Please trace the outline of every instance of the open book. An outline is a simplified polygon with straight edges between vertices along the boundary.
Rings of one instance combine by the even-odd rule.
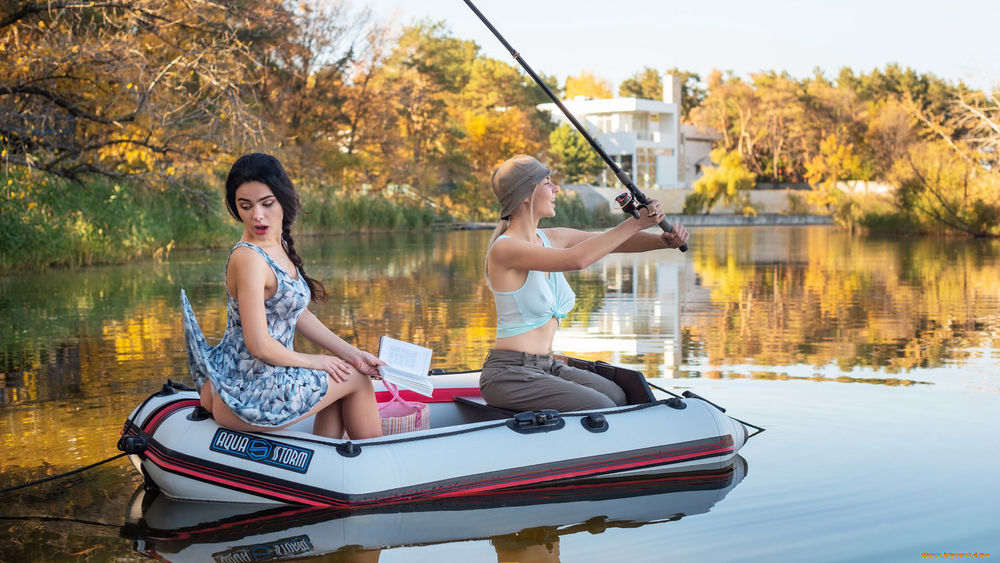
[[[401,388],[409,389],[425,396],[432,396],[434,385],[428,374],[430,367],[432,353],[431,349],[394,339],[383,335],[380,340],[378,357],[389,365],[378,366],[378,370],[384,381],[391,383]]]

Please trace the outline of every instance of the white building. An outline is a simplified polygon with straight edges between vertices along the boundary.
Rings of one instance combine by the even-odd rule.
[[[607,153],[636,183],[642,189],[660,189],[691,188],[695,180],[702,175],[702,167],[709,163],[709,154],[714,144],[722,136],[713,130],[702,130],[690,125],[680,125],[681,80],[667,73],[663,81],[663,100],[654,100],[635,98],[590,99],[583,98],[565,101],[564,105],[589,131]],[[553,102],[537,106],[552,115],[554,122],[570,124],[568,120]],[[600,183],[605,186],[618,185],[610,170],[605,170]]]
[[[664,76],[663,101],[636,98],[588,99],[565,100],[564,105],[588,130],[610,157],[642,188],[680,188],[685,186],[681,164],[680,121],[681,84],[679,79],[669,74]],[[538,107],[551,113],[556,123],[570,123],[554,103],[545,103]],[[610,171],[606,169],[602,183],[608,186],[613,185],[616,180]]]

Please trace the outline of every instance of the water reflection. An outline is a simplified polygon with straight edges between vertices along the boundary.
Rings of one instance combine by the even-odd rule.
[[[941,366],[976,365],[992,356],[1000,323],[1000,244],[996,241],[893,240],[852,237],[829,227],[698,229],[690,254],[666,251],[635,255],[613,255],[568,278],[577,293],[577,307],[563,323],[555,344],[562,353],[634,367],[653,377],[745,377],[912,385],[927,380],[907,374]],[[178,301],[179,289],[185,287],[209,340],[220,337],[225,329],[224,265],[228,249],[172,254],[168,261],[0,278],[0,413],[0,469],[77,466],[110,455],[123,415],[167,378],[188,382]],[[485,231],[305,238],[300,244],[311,274],[325,281],[331,300],[313,307],[319,318],[362,348],[375,349],[382,334],[422,343],[434,349],[434,367],[450,370],[477,369],[493,340],[495,311],[483,280],[483,249],[491,233]]]
[[[558,561],[559,537],[580,532],[595,534],[616,527],[637,527],[706,513],[742,481],[747,472],[746,461],[737,455],[732,465],[720,470],[656,474],[562,486],[549,486],[511,493],[398,506],[350,510],[301,507],[185,502],[137,489],[127,509],[121,535],[134,541],[135,550],[151,557],[168,561],[209,561],[274,560],[335,553],[338,559],[350,561],[376,561],[381,549],[489,538],[501,561],[521,560],[529,555],[539,561]]]

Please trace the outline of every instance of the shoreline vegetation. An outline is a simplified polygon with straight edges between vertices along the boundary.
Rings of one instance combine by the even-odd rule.
[[[533,154],[560,170],[559,184],[595,184],[605,165],[580,135],[537,107],[550,100],[518,66],[483,55],[477,42],[453,36],[444,21],[401,25],[377,20],[369,8],[312,0],[292,4],[277,1],[137,0],[124,4],[67,3],[0,14],[0,273],[166,257],[172,249],[227,245],[235,229],[221,207],[221,173],[241,154],[262,150],[280,158],[300,188],[305,209],[300,234],[424,229],[447,223],[491,221],[495,214],[487,173],[514,153]],[[892,64],[863,74],[846,67],[829,76],[819,70],[804,79],[771,69],[743,77],[715,69],[706,76],[679,69],[641,69],[617,87],[589,71],[563,78],[540,76],[563,99],[620,97],[662,99],[663,74],[673,74],[681,83],[680,121],[706,131],[718,140],[682,205],[686,216],[700,217],[723,207],[748,218],[765,212],[750,196],[756,184],[808,184],[787,208],[794,215],[825,215],[844,229],[902,234],[946,234],[980,238],[1000,236],[1000,88],[988,93]],[[612,211],[591,211],[570,198],[560,208],[560,220],[579,226],[602,227],[613,223]],[[875,196],[843,189],[843,185],[890,185],[892,191]]]

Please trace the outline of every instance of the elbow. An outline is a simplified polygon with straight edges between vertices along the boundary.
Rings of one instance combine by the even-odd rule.
[[[255,340],[249,339],[245,341],[247,351],[255,358],[262,361],[266,361],[265,357],[266,353],[266,346]]]
[[[571,263],[571,268],[574,270],[581,270],[586,268],[596,262],[596,259],[592,259],[587,256],[578,256],[573,259]]]

